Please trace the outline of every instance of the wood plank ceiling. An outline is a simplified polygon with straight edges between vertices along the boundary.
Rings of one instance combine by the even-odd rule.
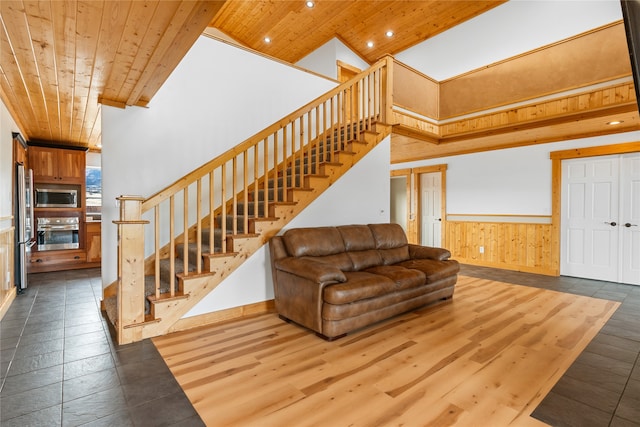
[[[295,62],[336,36],[371,63],[386,53],[394,54],[496,6],[506,0],[478,1],[423,1],[319,0],[311,10],[307,8],[304,1],[256,0],[211,1],[127,0],[87,0],[41,1],[1,0],[0,8],[0,95],[27,140],[100,149],[101,140],[100,103],[117,106],[146,105],[207,25],[211,25],[249,47],[288,62]],[[383,34],[391,28],[396,37],[388,38]],[[272,37],[272,43],[265,45],[264,36]],[[373,49],[366,46],[367,40],[375,43]]]
[[[291,63],[295,63],[333,38],[338,38],[370,64],[386,54],[395,54],[423,41],[505,2],[506,0],[437,1],[383,0],[319,0],[312,2],[313,7],[307,7],[307,2],[274,0],[266,1],[244,0],[233,0],[226,3],[212,21],[210,25],[250,48]],[[387,30],[394,33],[392,37],[386,35]],[[265,43],[265,37],[269,37],[270,43]],[[372,42],[374,46],[368,47],[367,42]]]
[[[99,148],[101,137],[100,102],[116,106],[135,105],[146,105],[223,4],[215,1],[167,1],[163,0],[143,1],[130,0],[108,1],[23,1],[1,0],[0,6],[0,95],[26,139],[46,141],[57,144]]]

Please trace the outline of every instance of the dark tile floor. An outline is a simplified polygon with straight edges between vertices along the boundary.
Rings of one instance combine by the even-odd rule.
[[[92,269],[30,275],[30,287],[15,300],[0,324],[0,422],[1,426],[73,426],[80,425],[103,426],[203,426],[201,421],[150,340],[124,346],[114,345],[107,323],[100,314],[101,284],[99,269]],[[466,275],[620,301],[622,305],[533,413],[535,417],[553,426],[640,426],[640,287],[566,277],[551,277],[464,265],[461,272]]]
[[[0,323],[0,423],[1,427],[18,426],[199,426],[204,425],[150,340],[128,345],[120,346],[114,344],[107,324],[99,310],[102,288],[99,269],[91,269],[29,275],[29,289],[17,297]]]

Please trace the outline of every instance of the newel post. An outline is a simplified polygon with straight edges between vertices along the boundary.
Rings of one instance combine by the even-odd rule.
[[[145,320],[144,269],[144,226],[150,222],[142,219],[142,203],[144,199],[139,196],[122,196],[117,198],[120,206],[120,219],[112,222],[118,226],[118,323],[117,328],[119,345],[142,340],[142,328],[131,326],[142,324]]]
[[[383,92],[381,99],[381,113],[382,115],[381,120],[383,123],[390,124],[392,119],[393,101],[393,78],[394,80],[393,72],[394,58],[390,55],[385,55],[385,65],[382,69],[382,80],[381,84]]]

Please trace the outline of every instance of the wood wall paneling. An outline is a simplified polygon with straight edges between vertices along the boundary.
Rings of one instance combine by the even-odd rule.
[[[0,230],[0,318],[1,320],[14,298],[16,294],[14,275],[14,228],[12,227],[6,229]]]
[[[558,259],[554,259],[553,236],[553,228],[551,224],[500,222],[459,221],[447,220],[445,247],[452,252],[452,257],[463,263],[501,268],[512,270],[551,275],[558,275]],[[484,253],[480,253],[480,246],[484,247]]]

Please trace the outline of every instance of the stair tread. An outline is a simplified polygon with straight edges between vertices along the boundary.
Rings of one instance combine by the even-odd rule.
[[[176,292],[173,296],[169,293],[161,293],[158,299],[155,295],[151,295],[146,298],[153,303],[171,301],[181,299],[185,299],[189,297],[188,293],[186,295],[180,292],[180,293]]]

